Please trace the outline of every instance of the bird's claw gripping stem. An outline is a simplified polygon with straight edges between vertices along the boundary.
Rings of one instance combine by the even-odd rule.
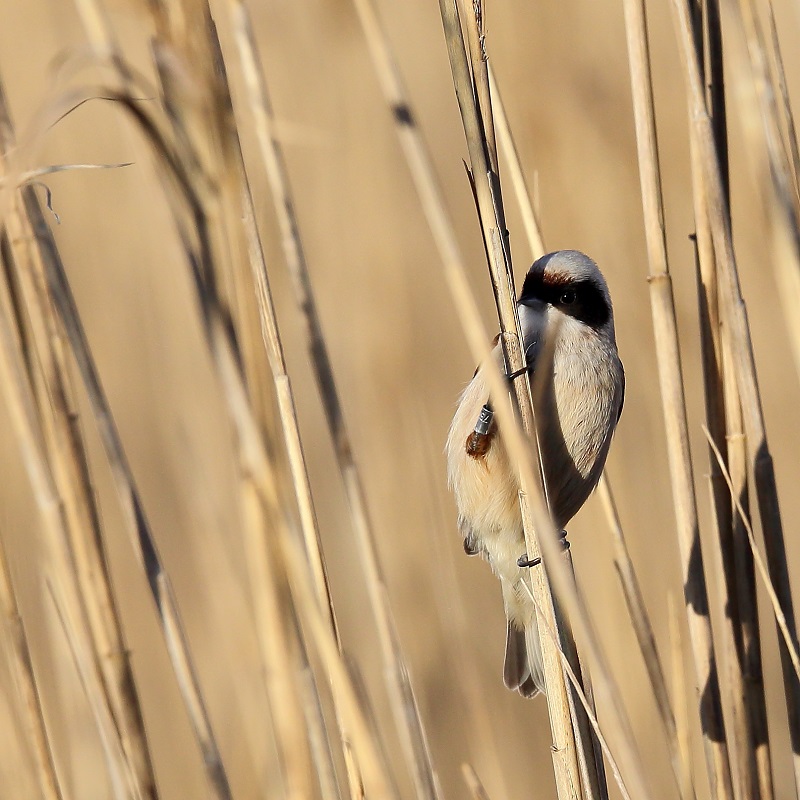
[[[533,559],[529,559],[527,553],[523,553],[516,562],[520,568],[528,568],[537,566],[542,563],[542,558],[538,557]],[[559,542],[563,552],[567,551],[570,547],[570,543],[567,539],[567,532],[563,529],[559,535]]]

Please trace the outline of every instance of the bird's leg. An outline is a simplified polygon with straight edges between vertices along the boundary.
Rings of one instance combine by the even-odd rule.
[[[517,561],[518,566],[521,568],[527,568],[539,565],[542,561],[541,557],[534,558],[532,560],[528,558],[527,553],[524,553]],[[570,547],[570,543],[567,539],[567,534],[566,530],[561,530],[558,537],[558,541],[563,552],[567,551]]]

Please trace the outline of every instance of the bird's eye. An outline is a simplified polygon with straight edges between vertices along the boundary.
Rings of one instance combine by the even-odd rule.
[[[562,292],[559,299],[561,303],[565,305],[569,305],[573,304],[576,300],[576,291],[569,289]]]

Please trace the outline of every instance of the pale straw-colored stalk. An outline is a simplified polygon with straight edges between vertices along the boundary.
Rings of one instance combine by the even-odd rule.
[[[712,519],[720,544],[727,597],[719,601],[724,607],[721,636],[727,657],[723,689],[727,691],[736,757],[731,762],[738,775],[737,790],[767,799],[772,797],[771,760],[763,682],[755,591],[752,572],[752,557],[740,519],[733,516],[731,500],[717,461],[709,450]],[[748,484],[746,442],[742,429],[740,405],[728,341],[721,338],[721,328],[717,268],[699,151],[694,136],[690,142],[691,175],[695,214],[695,251],[706,420],[717,447],[725,454],[737,484],[739,494],[746,503]],[[726,107],[722,55],[722,34],[717,0],[707,0],[703,5],[702,25],[708,43],[704,56],[707,103],[713,114],[711,122],[720,163],[723,195],[729,196]]]
[[[531,199],[532,195],[522,165],[518,150],[513,136],[503,100],[491,65],[489,65],[489,75],[492,103],[500,145],[500,150],[504,157],[520,213],[531,256],[534,261],[546,253],[541,227],[535,207]]]
[[[251,343],[250,359],[263,362],[265,354],[272,376],[280,421],[304,541],[320,603],[341,650],[341,643],[331,598],[307,468],[300,435],[291,380],[288,375],[264,252],[255,218],[255,208],[245,168],[225,65],[215,27],[209,17],[208,30],[209,45],[216,62],[215,74],[219,81],[219,101],[225,104],[224,113],[227,122],[222,127],[227,133],[227,149],[230,154],[229,170],[238,178],[241,214],[233,213],[229,226],[233,240],[240,216],[244,223],[248,269],[239,269],[232,282],[237,293],[248,292],[257,300],[258,324],[243,332],[242,337]],[[304,642],[300,639],[299,646],[303,672],[309,679],[300,685],[306,688],[304,704],[307,716],[309,740],[323,760],[315,759],[319,779],[330,784],[334,768],[329,755],[331,749],[322,716],[315,712],[321,707],[313,671],[310,667]],[[358,798],[364,793],[356,757],[334,696],[337,726],[346,766],[351,797]],[[258,365],[253,363],[248,371],[251,397],[258,394]],[[324,797],[333,796],[330,791],[321,786]],[[258,328],[258,336],[252,328]]]
[[[787,649],[795,675],[800,679],[800,660],[796,643],[792,640],[785,615],[763,558],[760,553],[749,518],[736,491],[733,481],[722,459],[722,455],[711,439],[708,430],[704,427],[704,431],[728,485],[735,507],[745,527],[750,547],[754,556],[754,562],[767,592],[779,632]]]
[[[489,796],[472,765],[464,763],[461,768],[463,778],[474,800],[490,800]]]
[[[197,239],[196,248],[181,226],[177,198],[172,196],[173,208],[184,245],[207,345],[220,382],[232,426],[234,443],[244,485],[251,487],[264,511],[277,509],[270,463],[248,399],[228,318],[215,283],[207,279],[220,268],[212,262],[216,254],[208,237],[208,221],[204,211],[203,187],[194,183],[179,150],[174,149],[153,119],[126,94],[111,92],[142,128],[154,151],[174,180],[180,199],[190,210]],[[283,541],[288,535],[288,526],[280,526],[277,531],[285,561],[286,548],[290,549],[293,556],[291,581],[292,595],[301,617],[309,612],[301,607],[309,596],[319,597],[316,584],[305,563],[306,558],[298,558],[298,552],[305,552],[304,545]],[[379,762],[375,743],[353,734],[353,743],[367,792],[371,787],[383,797],[392,797],[384,765]],[[337,688],[334,696],[348,699],[353,694],[340,692],[342,681],[338,668],[327,656],[326,665]],[[327,652],[328,640],[320,641],[318,622],[322,617],[314,615],[312,626],[316,645]],[[299,575],[303,576],[304,587],[298,589]],[[328,612],[317,608],[319,614],[328,619]],[[299,562],[305,565],[300,572],[295,573]],[[329,627],[328,634],[335,643],[335,636]],[[286,572],[288,565],[284,563],[281,574]]]
[[[523,428],[534,453],[534,464],[539,461],[529,383],[525,365],[506,232],[502,217],[498,175],[488,159],[485,128],[481,115],[491,114],[491,108],[479,108],[474,97],[481,92],[474,85],[467,58],[456,4],[447,0],[439,1],[455,88],[466,136],[475,192],[501,331],[500,341],[503,348],[507,373],[519,375],[513,382],[513,392]],[[579,764],[576,736],[572,723],[568,693],[564,675],[553,641],[541,635],[546,692],[554,743],[553,751],[557,790],[560,798],[570,797],[580,789]],[[536,621],[566,635],[564,622],[556,622],[556,610],[544,570],[530,570],[531,590],[546,618]],[[521,492],[520,499],[528,558],[534,559],[540,555],[540,543],[536,540],[544,534],[540,528],[537,536],[526,494]],[[506,392],[492,393],[494,407],[507,404]],[[538,468],[533,475],[537,486],[529,491],[544,492],[541,472]],[[471,14],[467,26],[477,24]]]
[[[70,606],[70,613],[77,619],[81,619],[80,605],[74,585],[74,576],[66,549],[67,535],[67,522],[54,480],[44,452],[43,435],[39,425],[34,396],[28,379],[22,354],[19,349],[20,339],[12,327],[7,299],[4,294],[0,311],[0,380],[13,430],[18,442],[22,459],[39,513],[43,539],[50,562],[51,579],[57,586],[64,603]],[[103,707],[105,713],[110,713],[105,706],[106,698],[92,654],[86,654],[92,650],[83,633],[79,632],[78,646],[82,656],[91,667],[88,673],[89,689],[88,694],[90,701]],[[121,757],[111,765],[112,772],[122,774],[128,773],[128,767],[118,741],[116,753]],[[28,695],[26,702],[32,701]]]
[[[284,257],[291,277],[297,304],[303,318],[317,387],[321,397],[339,468],[343,478],[357,547],[380,642],[387,688],[396,725],[417,793],[421,797],[434,799],[440,795],[428,744],[390,604],[385,578],[380,564],[362,482],[357,467],[316,305],[282,149],[274,130],[274,121],[267,83],[254,40],[251,23],[245,7],[239,0],[232,0],[229,5],[248,92],[249,107],[254,119],[261,156],[267,176],[280,229]],[[264,290],[268,292],[267,275],[263,272]]]
[[[467,279],[455,232],[447,211],[428,149],[419,127],[389,44],[371,2],[367,0],[355,0],[380,85],[392,113],[397,133],[427,220],[442,261],[446,278],[471,351],[478,362],[485,363],[489,360],[488,336],[485,330]],[[606,724],[613,728],[626,764],[625,770],[633,792],[638,799],[651,796],[645,786],[643,771],[617,690],[610,686],[611,676],[604,664],[598,664],[597,639],[593,637],[588,644],[591,666],[600,680],[597,693],[609,698],[609,717]],[[514,459],[518,461],[527,486],[536,487],[535,470],[527,440],[517,429],[517,422],[504,400],[507,390],[497,369],[489,369],[488,373],[494,398],[503,398],[496,408]],[[540,497],[537,522],[539,529],[552,537],[543,536],[544,557],[555,577],[562,577],[561,554],[556,544],[551,522]],[[580,607],[574,588],[563,575],[564,585],[554,584],[556,591],[567,598],[572,610]],[[581,609],[581,630],[588,630],[589,621],[585,609]]]
[[[606,475],[601,478],[598,488],[599,497],[606,511],[613,537],[614,551],[614,561],[629,614],[643,658],[664,731],[670,758],[670,763],[681,800],[692,800],[695,796],[691,773],[686,771],[686,765],[681,755],[676,719],[670,698],[663,666],[659,656],[652,626],[623,532],[616,505]]]
[[[94,668],[88,653],[81,645],[77,627],[77,621],[71,617],[64,598],[49,580],[47,586],[70,652],[73,662],[97,728],[108,771],[109,781],[114,800],[141,800],[141,796],[135,783],[135,777],[131,771],[124,768],[129,765],[123,751],[112,714],[102,695],[94,681]]]
[[[703,83],[693,40],[689,9],[685,0],[673,0],[679,45],[686,78],[692,136],[696,142],[705,188],[712,238],[717,260],[724,339],[728,344],[740,399],[749,455],[749,466],[752,470],[771,577],[785,614],[792,641],[796,642],[796,626],[773,462],[769,450],[748,322],[739,284],[728,213],[714,140],[703,94]],[[781,658],[793,749],[793,762],[796,785],[800,785],[800,683],[794,674],[788,652],[780,639]]]
[[[779,73],[773,78],[770,62],[782,66],[777,36],[768,40],[777,48],[769,59],[766,40],[753,0],[738,0],[739,14],[733,16],[743,29],[751,68],[750,80],[758,103],[758,112],[752,107],[744,109],[744,131],[751,146],[750,158],[755,163],[758,182],[763,193],[772,233],[774,256],[771,260],[780,291],[779,295],[797,372],[800,376],[800,316],[796,313],[800,295],[800,199],[797,192],[793,160],[797,148],[791,111],[789,105],[777,103],[781,94]],[[740,84],[746,79],[740,64],[734,74],[742,94],[751,94]],[[782,120],[788,129],[787,139],[795,145],[784,142]]]
[[[755,591],[752,572],[752,557],[739,519],[733,515],[730,497],[713,453],[709,450],[712,521],[720,544],[711,551],[712,564],[721,576],[718,607],[725,610],[721,616],[722,690],[732,744],[731,766],[738,796],[767,799],[772,798],[771,763],[761,662]],[[742,497],[746,498],[748,489],[746,443],[741,427],[741,413],[734,374],[730,366],[729,344],[721,341],[716,263],[702,181],[702,167],[695,142],[690,142],[692,185],[695,198],[695,233],[701,350],[707,423],[717,445],[726,456]],[[706,99],[719,161],[723,194],[729,203],[730,187],[727,133],[727,107],[720,0],[702,0],[699,17],[695,15],[695,34],[698,56],[703,66]]]
[[[144,728],[143,715],[111,582],[102,536],[101,523],[71,380],[66,360],[66,348],[53,308],[46,296],[44,268],[40,252],[20,205],[15,204],[5,221],[13,263],[17,305],[24,310],[30,329],[31,344],[36,357],[29,361],[30,382],[35,392],[47,456],[64,509],[69,535],[70,557],[79,589],[83,624],[91,636],[95,659],[126,756],[131,763],[139,791],[145,799],[157,797],[155,779]],[[14,146],[13,126],[0,87],[0,149],[9,152]],[[0,155],[0,166],[7,172],[5,159]]]
[[[299,651],[292,641],[298,634],[288,625],[280,578],[274,571],[274,559],[267,556],[263,533],[266,523],[270,526],[286,524],[285,519],[262,509],[256,491],[249,481],[242,480],[242,514],[247,522],[243,527],[243,540],[248,568],[268,700],[275,729],[279,764],[285,792],[292,798],[309,797],[313,790],[311,758],[301,709],[305,708],[309,734],[313,732],[315,741],[326,739],[318,698],[308,697],[304,703],[298,695],[295,664],[290,654]],[[92,47],[98,58],[110,57],[124,86],[132,92],[135,88],[134,81],[113,34],[102,5],[94,0],[78,0],[78,6]],[[329,750],[320,744],[319,748],[322,758],[316,760],[321,785],[329,786],[332,767]],[[158,14],[160,3],[154,3],[151,9],[163,23],[164,16]],[[335,781],[327,796],[336,797]],[[159,69],[159,76],[169,78],[165,69]],[[313,695],[315,686],[306,686]],[[173,106],[170,110],[177,116],[177,111]]]
[[[728,800],[734,796],[723,721],[719,685],[701,548],[689,439],[682,369],[673,292],[667,257],[659,164],[645,10],[643,0],[625,0],[624,5],[642,198],[649,267],[649,282],[660,386],[682,571],[691,649],[697,685],[704,698],[700,708],[706,759],[713,798]]]
[[[107,454],[137,558],[145,573],[156,607],[183,698],[193,724],[194,731],[202,750],[209,779],[218,798],[225,800],[231,796],[228,783],[188,651],[188,643],[178,620],[178,613],[170,582],[156,548],[133,475],[131,471],[98,374],[58,252],[33,190],[28,186],[21,189],[25,208],[44,263],[49,294],[57,310],[78,365]]]
[[[682,767],[681,772],[684,782],[681,793],[686,796],[695,791],[692,781],[692,739],[689,718],[689,703],[684,660],[685,647],[681,624],[681,611],[674,595],[670,592],[667,597],[667,609],[670,651],[671,655],[670,668],[674,701],[676,726]]]
[[[562,646],[572,669],[579,676],[589,707],[586,714],[576,703],[574,696],[570,694],[570,709],[578,727],[576,735],[581,744],[579,748],[579,764],[584,782],[591,787],[591,796],[607,799],[608,791],[602,754],[600,744],[593,734],[589,716],[596,716],[589,672],[581,662],[571,634],[563,639]],[[533,205],[501,95],[493,70],[490,65],[488,71],[493,111],[496,115],[501,151],[511,174],[514,193],[521,216],[532,259],[536,260],[545,253],[545,246],[539,222]],[[590,771],[586,762],[591,747],[594,752],[594,768]],[[565,560],[573,570],[571,552],[564,553]]]
[[[22,704],[21,710],[29,743],[31,747],[35,765],[36,775],[43,800],[64,800],[68,795],[64,792],[59,780],[54,753],[48,733],[41,695],[33,666],[24,623],[18,605],[4,546],[0,540],[0,608],[4,622],[6,648],[15,682]]]

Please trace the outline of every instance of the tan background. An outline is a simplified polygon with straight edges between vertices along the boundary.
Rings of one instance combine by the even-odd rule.
[[[473,762],[493,798],[553,797],[545,703],[524,701],[502,687],[503,620],[499,591],[485,563],[463,557],[444,477],[443,445],[456,397],[473,370],[437,257],[384,106],[353,8],[347,0],[268,0],[251,4],[277,116],[282,124],[303,234],[325,329],[366,486],[395,612],[445,795],[466,797],[459,764]],[[71,85],[96,83],[104,73],[86,62],[88,51],[75,8],[63,0],[3,0],[0,4],[0,69],[19,131],[42,136],[31,164],[136,162],[124,170],[60,174],[47,179],[61,220],[56,233],[97,360],[166,562],[175,579],[207,697],[237,798],[268,797],[274,769],[235,506],[229,428],[203,343],[188,281],[152,164],[138,136],[119,110],[100,100],[87,105],[45,133],[37,119],[72,74]],[[620,351],[627,370],[627,399],[608,467],[662,653],[669,659],[668,596],[680,597],[680,579],[653,343],[621,2],[574,0],[531,3],[489,0],[488,45],[530,181],[536,185],[548,248],[582,248],[600,263],[612,290]],[[37,516],[12,432],[3,413],[1,426],[0,531],[9,548],[57,745],[59,765],[79,800],[109,797],[102,752],[42,579]],[[364,673],[380,720],[389,720],[372,620],[358,570],[339,480],[286,279],[264,177],[253,158],[251,176],[260,209],[335,601],[347,649]],[[734,228],[778,478],[792,571],[798,567],[798,381],[786,343],[762,211],[735,121],[732,127]],[[383,2],[379,5],[440,175],[490,335],[496,326],[475,216],[461,161],[466,155],[435,1]],[[202,773],[141,576],[126,541],[105,459],[90,424],[97,484],[109,532],[109,544],[164,799],[205,797]],[[699,501],[704,521],[708,505],[691,234],[693,230],[684,95],[667,1],[649,5],[668,235],[682,340]],[[657,797],[673,797],[664,744],[611,562],[608,529],[594,497],[569,528],[577,570],[622,688]],[[6,662],[0,658],[0,798],[36,798],[26,746],[19,739]],[[128,57],[149,76],[147,18],[132,1],[109,5]],[[776,657],[767,658],[778,798],[792,796]],[[782,2],[777,9],[792,86],[799,30],[796,5]],[[482,731],[462,690],[474,666],[488,711],[489,737]],[[514,210],[509,225],[518,276],[531,260]],[[237,69],[221,3],[220,23],[232,73]],[[243,131],[250,156],[256,155],[248,122]]]

